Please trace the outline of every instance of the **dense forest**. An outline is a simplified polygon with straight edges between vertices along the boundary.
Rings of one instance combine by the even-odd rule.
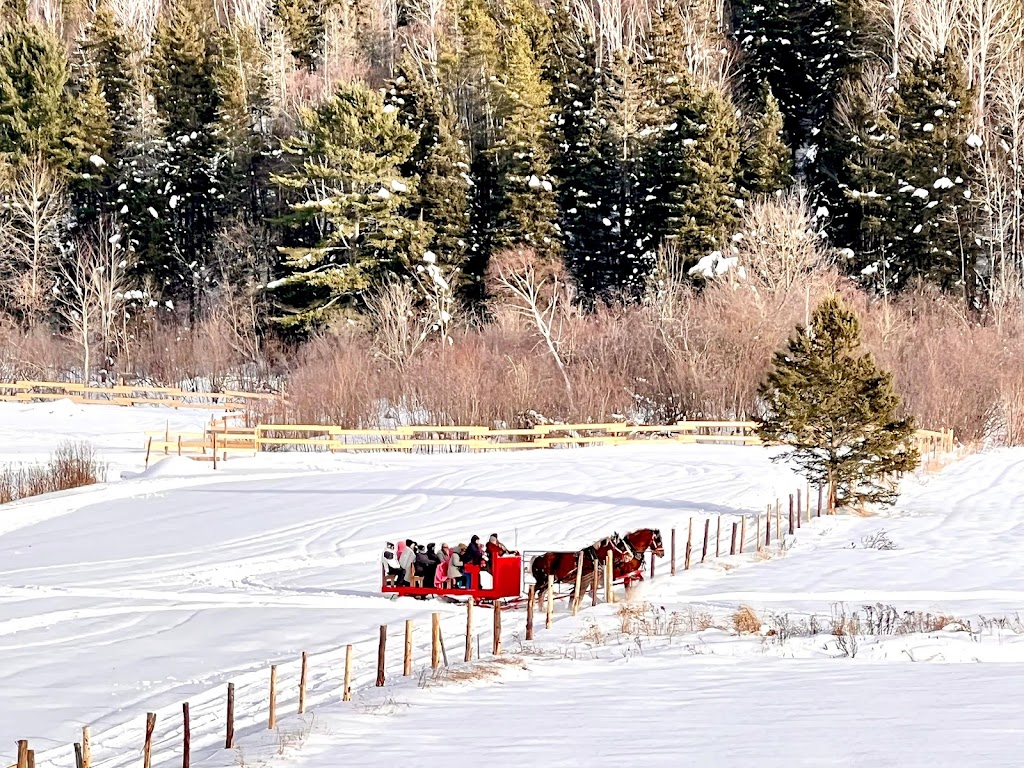
[[[756,386],[774,348],[825,292],[844,291],[861,310],[869,345],[894,372],[908,408],[927,426],[956,426],[970,436],[1024,440],[1021,299],[1024,275],[1024,5],[1008,0],[675,0],[95,0],[6,0],[0,25],[0,316],[0,374],[108,378],[127,374],[165,383],[233,378],[260,385],[287,379],[307,417],[368,424],[399,403],[435,418],[489,422],[555,418],[743,416],[756,411]]]

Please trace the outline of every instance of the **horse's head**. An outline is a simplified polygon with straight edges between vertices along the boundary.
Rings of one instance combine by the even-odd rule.
[[[660,529],[653,529],[653,534],[651,544],[651,548],[657,557],[665,557],[665,552],[664,545]]]

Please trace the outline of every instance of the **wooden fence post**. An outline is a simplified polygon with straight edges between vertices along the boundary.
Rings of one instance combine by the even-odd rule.
[[[526,618],[526,641],[532,641],[534,632],[534,614],[535,592],[535,585],[530,585],[528,589],[527,615]],[[467,644],[470,642],[467,638]]]
[[[798,530],[801,526],[802,510],[802,489],[798,488],[796,494],[796,504],[797,524]]]
[[[148,469],[148,464],[150,457],[152,441],[152,437],[148,437],[147,443],[144,468]]]
[[[739,544],[739,554],[744,554],[744,549],[746,533],[746,516],[745,514],[741,517],[740,526],[741,526]]]
[[[213,461],[213,469],[216,470],[217,468],[217,433],[214,431],[212,434]]]
[[[819,519],[821,516],[823,500],[823,493],[822,488],[819,484],[818,491],[817,516]]]
[[[780,503],[777,498],[775,505],[775,520],[776,524],[775,528],[776,538],[777,542],[781,538]]]
[[[413,664],[413,620],[409,619],[405,621],[405,638],[404,647],[403,670],[403,676],[411,676]]]
[[[27,768],[28,760],[28,755],[29,749],[27,740],[19,740],[17,743],[17,768]]]
[[[673,526],[671,530],[670,557],[671,557],[670,564],[670,576],[676,576],[676,530]]]
[[[385,665],[386,653],[387,631],[387,625],[380,625],[379,630],[379,639],[377,661],[377,672],[375,684],[376,687],[383,687],[385,680]]]
[[[345,662],[343,684],[343,692],[342,701],[351,701],[351,679],[352,657],[353,646],[349,643],[346,648]]]
[[[88,726],[84,726],[82,729],[82,762],[83,768],[91,768],[91,755],[90,734],[90,730]]]
[[[793,494],[789,494],[789,535],[791,536],[795,534],[794,509],[794,499]]]
[[[434,612],[432,615],[432,628],[431,651],[431,668],[436,670],[440,665],[440,613]]]
[[[720,557],[720,547],[721,525],[721,515],[718,515],[717,519],[716,530],[716,539],[715,556],[716,558]]]
[[[492,653],[495,657],[501,655],[502,650],[501,639],[501,601],[495,600],[493,604],[493,642]]]
[[[75,762],[76,768],[82,768],[83,764],[83,759],[82,746],[80,742],[74,743],[75,758]]]
[[[151,768],[152,752],[152,742],[156,721],[156,713],[147,713],[146,720],[145,736],[143,756],[143,768]]]
[[[732,530],[730,548],[730,555],[736,555],[736,548],[739,522],[732,522]]]
[[[190,764],[191,741],[190,728],[189,703],[183,703],[183,743],[182,764],[183,768],[189,768]]]
[[[35,768],[35,754],[34,750],[29,749],[27,753],[27,768]]]
[[[301,665],[299,691],[298,712],[301,715],[305,713],[307,677],[307,661],[308,657],[307,652],[303,651],[301,658]]]
[[[704,563],[708,552],[709,542],[710,518],[706,518],[705,523],[702,554],[701,562]]]
[[[269,705],[268,722],[268,729],[273,730],[276,726],[276,697],[277,675],[277,665],[271,665]]]
[[[693,524],[693,520],[692,516],[689,520],[688,535],[685,551],[684,570],[689,570],[691,565],[692,545]]]
[[[225,743],[225,749],[231,749],[234,745],[234,715],[235,693],[234,683],[228,683],[227,694],[226,734]]]
[[[468,662],[472,661],[472,645],[473,623],[473,607],[474,601],[471,596],[467,602],[465,643],[464,656],[464,662]]]
[[[614,575],[613,570],[613,554],[610,550],[606,555],[605,570],[605,603],[614,603],[613,588]]]
[[[553,622],[553,604],[554,580],[553,575],[549,574],[548,577],[548,587],[545,592],[546,602],[546,608],[545,629],[551,629]]]
[[[576,572],[574,589],[572,597],[572,616],[578,615],[579,606],[581,598],[580,592],[582,587],[582,577],[584,558],[583,550],[579,552],[577,560]]]
[[[765,540],[764,543],[766,547],[770,546],[771,540],[771,505],[769,504],[767,508],[766,515]]]

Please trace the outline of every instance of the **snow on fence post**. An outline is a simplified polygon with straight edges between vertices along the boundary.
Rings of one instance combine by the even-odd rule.
[[[575,580],[574,589],[572,597],[572,616],[578,615],[579,606],[581,597],[580,593],[582,586],[582,574],[584,558],[583,551],[579,552],[577,560]]]
[[[551,629],[553,622],[553,601],[554,579],[552,574],[548,574],[548,580],[547,589],[545,593],[546,603],[545,629]],[[595,570],[595,584],[596,582],[596,568]]]
[[[440,613],[434,611],[432,615],[431,652],[431,668],[436,670],[440,665],[440,642],[441,638],[440,631]]]
[[[689,570],[691,565],[692,545],[693,524],[693,520],[692,516],[689,520],[688,535],[685,551],[684,570]]]
[[[190,768],[191,737],[190,730],[189,704],[187,702],[182,704],[183,714],[183,743],[182,764],[183,768]]]
[[[145,737],[143,755],[143,768],[151,768],[153,734],[155,729],[156,719],[156,713],[147,713],[146,720]]]
[[[411,676],[412,672],[413,642],[413,620],[409,619],[405,622],[404,652],[403,659],[403,676]]]
[[[268,725],[268,729],[273,730],[276,726],[276,694],[277,672],[277,665],[272,665],[270,669],[270,685],[269,702]]]
[[[528,596],[526,622],[526,635],[525,639],[532,642],[534,631],[534,613],[535,591],[535,585],[530,585],[528,589]],[[467,645],[470,643],[467,638]]]
[[[349,643],[346,647],[345,664],[344,669],[342,701],[351,701],[351,679],[352,657],[353,646]]]
[[[731,556],[736,554],[736,548],[739,522],[732,522],[732,528],[730,546],[730,554]]]
[[[465,643],[464,656],[464,662],[468,662],[472,661],[472,645],[473,623],[473,605],[474,601],[471,596],[467,602]]]
[[[308,654],[304,650],[301,657],[301,667],[299,688],[298,715],[305,714],[307,677],[307,672]]]
[[[493,638],[492,653],[495,657],[501,655],[502,650],[501,641],[501,601],[496,599],[493,604]]]
[[[231,749],[234,745],[234,716],[235,694],[235,687],[233,682],[229,682],[227,688],[226,734],[225,741],[225,749]]]
[[[673,526],[671,530],[670,558],[670,575],[675,577],[676,573],[676,530]],[[652,556],[652,566],[654,559]]]
[[[720,548],[721,526],[721,517],[720,513],[717,517],[716,532],[716,539],[715,556],[716,558],[720,557]]]
[[[706,518],[705,522],[703,544],[701,563],[705,562],[706,557],[708,553],[709,543],[710,522],[710,518]]]
[[[795,534],[794,507],[794,499],[793,494],[789,494],[789,535],[791,536]]]
[[[75,762],[76,768],[82,768],[83,764],[82,746],[80,742],[74,743],[75,758]]]
[[[387,634],[387,625],[380,625],[379,630],[379,638],[377,660],[377,671],[375,685],[377,687],[383,687],[385,679],[385,661]]]
[[[746,515],[744,514],[741,518],[740,523],[741,531],[740,529],[739,548],[739,554],[744,554],[744,549],[746,533]]]
[[[82,768],[91,768],[90,728],[87,726],[82,727]]]
[[[27,768],[28,762],[28,755],[29,749],[27,740],[19,740],[17,743],[17,768]]]

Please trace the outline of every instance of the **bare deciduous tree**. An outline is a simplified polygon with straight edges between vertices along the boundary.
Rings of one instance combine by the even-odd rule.
[[[498,270],[498,282],[510,300],[512,309],[532,327],[549,353],[562,377],[567,394],[572,395],[572,386],[563,359],[562,346],[565,327],[565,314],[571,303],[571,291],[567,283],[554,273],[547,277],[538,277],[534,260],[525,253],[521,264],[516,267],[500,266]]]
[[[374,340],[377,353],[397,367],[403,368],[423,344],[429,333],[429,325],[417,310],[415,288],[407,281],[394,279],[386,282],[368,295],[366,300],[368,312],[374,326]]]
[[[120,330],[124,327],[125,305],[132,298],[129,292],[132,254],[123,242],[121,231],[116,221],[105,216],[88,232],[76,242],[60,263],[58,284],[53,289],[59,314],[69,329],[74,340],[80,346],[83,383],[89,383],[92,366],[92,353],[98,345],[105,366],[111,363]]]
[[[68,215],[67,202],[63,187],[43,160],[38,158],[20,166],[11,167],[0,179],[0,248],[6,257],[0,264],[0,281],[11,306],[19,312],[25,325],[29,326],[46,310],[54,280],[62,230]]]

